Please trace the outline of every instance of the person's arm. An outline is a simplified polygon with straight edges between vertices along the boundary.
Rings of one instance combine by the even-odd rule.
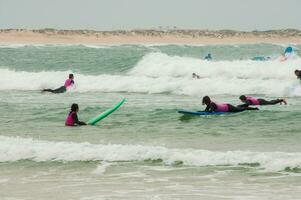
[[[207,108],[203,111],[208,112],[214,112],[216,110],[217,106],[215,104],[211,103],[206,107]]]
[[[239,107],[245,108],[249,106],[251,104],[245,103],[240,105],[236,106]]]
[[[81,125],[88,125],[86,123],[78,120],[78,117],[76,113],[74,113],[72,117],[73,118],[73,122],[76,124]]]
[[[252,103],[250,100],[248,100],[243,104],[239,105],[236,107],[241,107],[245,108],[253,104]]]
[[[210,103],[209,108],[209,112],[215,112],[217,108],[217,105],[214,103]]]

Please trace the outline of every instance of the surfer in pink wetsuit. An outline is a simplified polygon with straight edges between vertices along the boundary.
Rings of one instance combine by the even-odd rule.
[[[240,107],[247,107],[251,105],[274,105],[279,103],[282,104],[282,103],[287,104],[285,100],[286,99],[277,99],[268,101],[264,99],[259,99],[249,96],[241,95],[239,98],[244,104],[237,106]]]
[[[211,100],[209,96],[205,96],[204,98],[203,96],[202,104],[207,106],[206,107],[205,112],[241,112],[247,110],[258,110],[258,108],[248,107],[237,107],[230,104],[225,103],[223,104],[218,104],[212,101]]]
[[[66,92],[68,88],[72,87],[72,86],[74,83],[74,76],[73,74],[69,74],[69,78],[65,81],[64,85],[56,89],[43,89],[42,92],[47,92],[58,93],[62,93]]]
[[[69,113],[66,118],[65,123],[66,126],[84,125],[88,125],[86,123],[78,120],[78,118],[77,114],[79,110],[79,108],[78,104],[72,104],[71,109]]]

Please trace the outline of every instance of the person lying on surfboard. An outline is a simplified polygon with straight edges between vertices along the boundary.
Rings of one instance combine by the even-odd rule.
[[[77,113],[79,112],[79,108],[78,104],[72,104],[71,109],[67,117],[66,118],[65,122],[65,126],[69,126],[82,125],[87,125],[86,123],[78,120],[78,118]]]
[[[263,99],[259,99],[249,96],[241,95],[239,98],[244,104],[237,106],[240,107],[247,107],[251,105],[274,105],[279,103],[282,104],[282,103],[286,104],[288,103],[284,100],[286,99],[277,99],[268,101],[268,100]]]
[[[42,92],[47,92],[58,93],[62,93],[66,92],[68,88],[72,87],[74,84],[74,76],[73,74],[69,74],[69,78],[65,81],[64,85],[56,89],[43,89]]]
[[[218,104],[212,101],[211,100],[209,96],[204,96],[202,100],[202,104],[205,105],[206,105],[206,109],[203,111],[208,112],[241,112],[247,110],[259,110],[258,108],[250,107],[237,107],[230,104],[225,103],[223,104]]]

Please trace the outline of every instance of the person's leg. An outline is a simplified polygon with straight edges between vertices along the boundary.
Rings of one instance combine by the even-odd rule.
[[[245,107],[236,107],[230,104],[228,104],[228,112],[241,112],[245,110],[247,108]]]
[[[270,105],[270,102],[264,99],[258,99],[260,105]]]
[[[43,89],[42,92],[53,92],[53,90],[51,89]]]
[[[66,88],[63,86],[61,87],[54,90],[53,89],[53,93],[62,93],[66,92]]]
[[[274,105],[279,103],[283,103],[282,102],[286,104],[287,103],[283,100],[285,99],[278,99],[269,101],[262,99],[258,99],[258,100],[260,103],[260,105]]]
[[[256,107],[237,107],[230,104],[228,104],[229,113],[230,112],[241,112],[247,110],[260,110]]]

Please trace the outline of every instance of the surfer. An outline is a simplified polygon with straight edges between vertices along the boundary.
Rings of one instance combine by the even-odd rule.
[[[192,78],[200,79],[201,77],[195,73],[192,73]]]
[[[56,89],[43,89],[42,92],[47,92],[58,93],[62,93],[66,92],[68,88],[72,87],[74,83],[74,76],[73,74],[69,74],[69,78],[65,81],[64,85]]]
[[[284,53],[281,54],[280,59],[281,62],[285,61],[293,55],[293,48],[291,47],[287,47],[284,52]]]
[[[208,55],[203,59],[210,61],[208,60],[212,60],[212,57],[210,53],[208,53]]]
[[[282,103],[286,104],[288,103],[284,100],[286,99],[277,99],[268,101],[268,100],[263,99],[259,99],[249,96],[241,95],[239,98],[244,104],[237,106],[240,107],[247,107],[251,105],[274,105],[279,103],[282,104]]]
[[[297,68],[294,72],[297,77],[297,78],[301,80],[301,70],[297,70]]]
[[[65,125],[68,126],[83,125],[87,125],[86,123],[78,120],[78,118],[77,114],[79,110],[79,108],[78,104],[72,104],[71,109],[65,121]]]
[[[241,112],[247,110],[259,110],[258,108],[250,107],[242,107],[232,106],[234,105],[223,103],[225,104],[218,104],[212,101],[211,100],[209,96],[205,96],[204,98],[203,96],[202,103],[204,105],[206,105],[206,109],[203,111],[208,112]]]

